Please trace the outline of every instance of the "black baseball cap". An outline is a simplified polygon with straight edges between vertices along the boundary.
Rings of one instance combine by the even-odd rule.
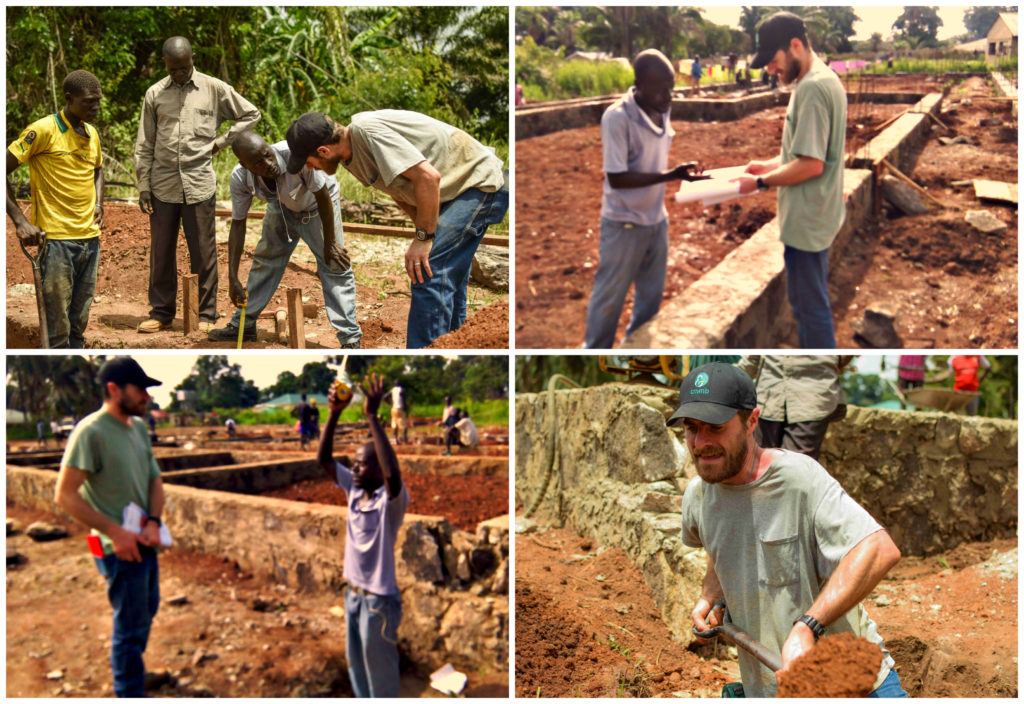
[[[733,365],[721,362],[711,362],[693,369],[684,379],[680,388],[680,404],[674,413],[665,424],[671,427],[681,420],[690,418],[717,425],[728,422],[740,409],[751,410],[757,407],[756,389],[752,379],[744,372]]]
[[[99,382],[105,387],[107,383],[112,382],[122,387],[130,383],[142,388],[162,385],[162,382],[149,377],[135,360],[126,356],[119,356],[106,361],[101,367],[98,373]]]
[[[806,27],[801,17],[789,12],[777,12],[763,21],[758,28],[758,49],[750,67],[758,70],[770,62],[778,50],[785,49],[793,38],[802,39],[806,44],[807,38]]]
[[[287,171],[292,174],[300,173],[307,159],[319,146],[329,143],[333,135],[334,126],[325,114],[318,112],[307,112],[291,123],[286,133],[286,139],[291,153],[287,165]]]

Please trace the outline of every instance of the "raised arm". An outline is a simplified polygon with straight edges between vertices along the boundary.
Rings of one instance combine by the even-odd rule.
[[[338,419],[349,402],[349,399],[338,399],[336,391],[336,385],[332,383],[327,396],[328,400],[329,414],[323,429],[318,450],[318,461],[325,474],[334,482],[338,480],[333,455],[333,441]]]
[[[213,153],[215,154],[224,148],[231,145],[237,135],[255,126],[261,118],[261,113],[254,105],[241,95],[231,86],[224,83],[218,107],[218,120],[231,120],[235,122],[226,133],[217,137],[214,141]]]
[[[398,460],[377,415],[380,404],[385,393],[384,379],[376,374],[370,374],[361,387],[365,398],[364,405],[364,412],[368,421],[376,455],[381,469],[382,476],[387,487],[390,499],[397,497],[401,491],[402,485]]]
[[[826,627],[856,606],[870,593],[885,575],[900,559],[900,552],[886,530],[879,530],[864,538],[843,557],[814,602],[806,613]],[[784,671],[798,657],[813,647],[815,642],[813,633],[804,622],[796,622],[783,646],[781,657]]]

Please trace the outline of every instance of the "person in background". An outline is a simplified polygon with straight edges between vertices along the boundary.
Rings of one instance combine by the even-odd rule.
[[[980,406],[980,387],[991,370],[991,364],[984,355],[959,355],[950,357],[947,363],[954,376],[954,390],[974,393],[975,395],[966,407],[966,414],[971,415],[976,415]]]

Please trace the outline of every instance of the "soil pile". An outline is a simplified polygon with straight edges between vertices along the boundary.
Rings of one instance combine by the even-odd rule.
[[[508,347],[508,333],[509,325],[508,302],[504,300],[489,305],[472,314],[459,329],[434,340],[428,349],[468,349]]]
[[[788,672],[779,676],[777,698],[789,697],[808,698],[814,697],[843,698],[862,698],[872,691],[882,660],[882,652],[877,646],[850,633],[840,633],[822,638],[814,648],[794,662]]]

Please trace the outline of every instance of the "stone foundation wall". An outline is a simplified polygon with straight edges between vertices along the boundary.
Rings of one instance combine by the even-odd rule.
[[[705,564],[703,551],[686,548],[679,539],[682,489],[695,473],[681,434],[663,426],[677,403],[677,391],[640,385],[608,384],[599,387],[555,392],[559,432],[557,457],[560,464],[533,518],[566,525],[607,545],[624,549],[641,570],[666,623],[681,640],[689,641],[689,611],[699,594]],[[916,413],[850,408],[846,419],[830,426],[821,461],[846,490],[887,528],[905,555],[930,555],[968,541],[1014,536],[1017,524],[1017,422],[936,413]],[[516,499],[525,507],[533,507],[545,478],[550,439],[547,393],[516,395]]]
[[[421,668],[436,668],[449,661],[457,667],[474,669],[482,667],[505,669],[508,664],[508,517],[483,522],[475,534],[452,530],[445,518],[407,515],[398,539],[397,577],[403,594],[404,614],[399,636],[401,649]],[[301,591],[312,590],[340,593],[344,585],[343,562],[347,509],[168,484],[164,518],[179,548],[228,558],[247,570]],[[7,466],[7,501],[51,512],[59,512],[53,502],[57,474],[53,471]]]

